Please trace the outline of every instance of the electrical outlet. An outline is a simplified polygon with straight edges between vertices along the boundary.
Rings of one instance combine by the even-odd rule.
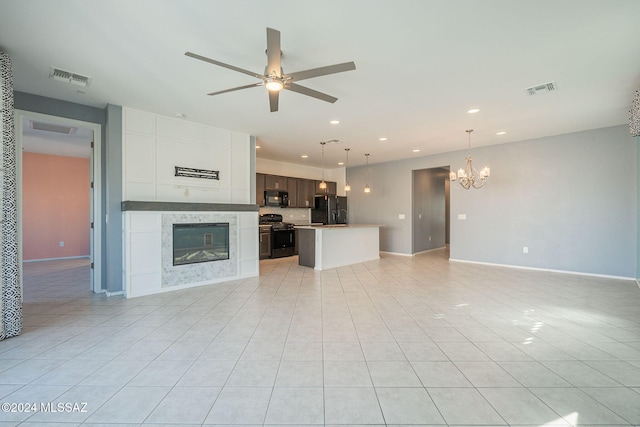
[[[529,250],[530,249],[526,246],[523,247],[523,252],[524,254],[528,254]]]
[[[59,244],[60,247],[64,247],[65,243],[64,241],[60,241]]]

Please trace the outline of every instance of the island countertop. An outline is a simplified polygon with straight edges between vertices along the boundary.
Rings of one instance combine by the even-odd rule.
[[[303,225],[295,225],[295,228],[316,229],[331,229],[352,228],[363,228],[378,227],[382,226],[378,224],[322,224],[305,224]]]
[[[375,260],[379,259],[379,225],[373,224],[351,224],[345,225],[332,224],[328,225],[313,225],[295,226],[298,231],[299,265],[311,267],[317,270],[322,270]]]

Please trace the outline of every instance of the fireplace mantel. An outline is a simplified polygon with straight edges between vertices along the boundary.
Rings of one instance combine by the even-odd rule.
[[[123,201],[121,204],[121,211],[153,211],[158,212],[181,211],[189,211],[218,212],[222,211],[227,212],[258,212],[260,207],[256,204],[240,204],[218,203],[204,203],[182,202],[137,201]]]

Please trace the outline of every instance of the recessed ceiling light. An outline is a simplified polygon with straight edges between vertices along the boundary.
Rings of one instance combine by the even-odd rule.
[[[380,136],[379,141],[386,141],[389,139],[386,137],[381,137]]]
[[[332,120],[331,119],[330,124],[335,125],[339,124],[341,122],[338,120]]]
[[[412,151],[415,153],[422,151],[419,149],[413,149]]]
[[[495,134],[497,135],[504,135],[508,132],[504,131],[500,131]]]
[[[308,155],[301,155],[301,158],[308,158]]]
[[[343,164],[344,166],[344,162],[338,162],[338,165],[342,166]]]
[[[262,148],[258,145],[257,144],[255,148],[257,149]]]
[[[481,110],[478,108],[472,108],[467,111],[468,113],[473,114],[477,113]]]

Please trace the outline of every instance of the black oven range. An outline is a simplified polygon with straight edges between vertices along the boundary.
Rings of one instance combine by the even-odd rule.
[[[294,224],[285,222],[283,222],[283,217],[279,214],[270,214],[260,214],[259,223],[261,227],[266,226],[270,226],[271,230],[271,258],[277,258],[295,255],[295,233]]]

